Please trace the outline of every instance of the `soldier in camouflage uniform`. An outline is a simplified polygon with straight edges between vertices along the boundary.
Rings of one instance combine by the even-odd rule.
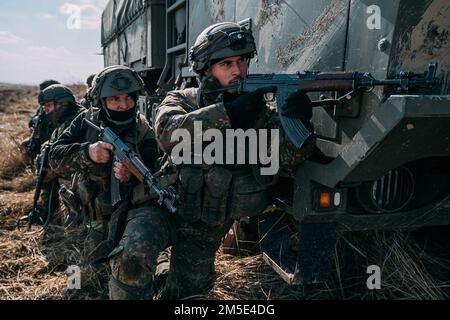
[[[36,156],[39,152],[43,143],[49,140],[54,128],[51,124],[47,122],[41,105],[39,105],[34,116],[30,120],[28,123],[28,128],[29,126],[32,136],[23,140],[20,146],[21,152],[23,156],[26,163],[32,163]],[[39,84],[40,93],[46,88],[52,85],[56,84],[60,84],[57,80],[46,80]],[[39,120],[39,114],[42,114],[42,116]],[[36,125],[40,119],[40,122],[38,126]]]
[[[180,203],[178,210],[179,227],[176,231],[176,240],[172,246],[169,269],[166,282],[160,294],[162,298],[176,299],[205,293],[213,286],[215,274],[214,259],[222,239],[235,219],[259,214],[269,205],[268,188],[273,182],[274,178],[260,176],[254,166],[247,164],[239,165],[227,164],[199,165],[178,164]],[[239,95],[234,90],[224,91],[216,90],[236,82],[246,77],[250,61],[256,53],[256,47],[251,31],[230,22],[224,22],[207,27],[198,37],[190,52],[190,57],[193,69],[198,75],[200,87],[169,92],[163,102],[156,109],[154,126],[157,139],[164,152],[169,155],[178,141],[172,141],[172,135],[176,129],[186,129],[194,137],[194,121],[201,121],[203,130],[218,129],[225,135],[225,129],[274,128],[281,128],[274,109],[268,107],[263,97],[266,92],[274,92],[276,88],[270,87]],[[295,166],[302,162],[308,155],[313,143],[310,138],[301,150],[296,149],[280,129],[280,173],[290,174]],[[311,129],[311,104],[307,94],[297,92],[288,98],[286,109],[290,116],[298,118]]]
[[[64,130],[81,110],[81,108],[77,103],[73,92],[67,87],[60,84],[54,84],[47,87],[39,94],[38,99],[40,106],[44,109],[46,122],[54,129],[49,140],[43,144],[42,149],[43,151],[47,144],[51,144],[55,142]],[[61,185],[65,187],[70,185],[70,176],[63,172],[57,175],[48,167],[45,176],[41,196],[44,205],[41,209],[40,220],[45,221],[50,209],[55,210],[58,205],[58,190]],[[42,150],[36,159],[38,164],[42,161]]]
[[[137,112],[136,104],[138,96],[144,89],[144,83],[135,70],[122,66],[111,66],[98,73],[90,92],[93,107],[79,115],[53,146],[50,153],[50,163],[55,172],[79,172],[81,176],[78,183],[78,192],[84,211],[89,215],[90,225],[87,250],[93,262],[107,255],[110,259],[111,273],[109,284],[109,294],[111,299],[151,299],[153,295],[153,278],[156,266],[156,260],[160,251],[167,247],[171,236],[168,232],[153,232],[157,230],[170,230],[171,216],[157,205],[154,199],[145,192],[144,188],[125,166],[114,160],[111,153],[113,146],[99,140],[97,131],[87,125],[84,119],[88,119],[97,125],[109,127],[133,150],[138,154],[149,169],[153,172],[158,154],[158,150],[153,131],[144,116]],[[113,204],[111,194],[111,183],[118,183],[121,201]]]

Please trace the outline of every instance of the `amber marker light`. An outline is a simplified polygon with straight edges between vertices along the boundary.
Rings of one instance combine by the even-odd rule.
[[[330,207],[331,203],[331,194],[328,192],[321,192],[319,201],[320,207],[325,208]]]

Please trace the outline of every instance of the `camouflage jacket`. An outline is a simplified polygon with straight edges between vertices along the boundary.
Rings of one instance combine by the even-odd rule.
[[[112,159],[106,164],[99,164],[95,163],[90,159],[88,150],[89,145],[98,141],[98,132],[87,125],[84,121],[85,117],[98,125],[102,124],[100,109],[96,108],[92,108],[79,114],[65,131],[61,134],[57,140],[52,146],[50,153],[50,166],[57,174],[64,173],[72,174],[77,172],[81,174],[84,179],[88,179],[94,181],[98,186],[97,190],[105,193],[109,192],[113,161]],[[117,128],[111,127],[120,138],[133,150],[138,153],[143,161],[151,171],[154,169],[158,153],[156,142],[153,131],[145,118],[139,114],[136,118],[136,122],[126,128]],[[130,185],[125,189],[132,189],[133,186],[138,184],[137,180],[133,178]],[[125,194],[130,196],[130,191]]]
[[[84,110],[80,105],[77,105],[76,110],[74,113],[60,120],[60,124],[53,131],[50,137],[49,142],[52,143],[56,142],[66,128],[68,128],[73,120]]]
[[[178,188],[180,197],[178,215],[188,224],[201,221],[211,226],[218,226],[226,224],[229,219],[237,219],[247,216],[253,216],[262,212],[270,203],[269,186],[275,182],[282,170],[278,170],[275,175],[262,176],[256,166],[246,163],[242,165],[210,165],[182,164],[177,166],[178,176]],[[202,130],[217,129],[226,135],[226,130],[231,128],[231,123],[221,96],[204,98],[199,99],[199,88],[190,88],[185,90],[169,92],[167,96],[155,111],[154,121],[156,136],[160,146],[167,154],[171,153],[178,141],[171,141],[172,135],[176,129],[186,129],[195,140],[194,121],[202,121]],[[305,159],[305,153],[300,150],[296,150],[292,143],[285,137],[283,131],[279,130],[280,141],[279,152],[280,156],[279,164],[287,174],[292,173],[295,166]],[[274,109],[267,106],[256,119],[253,129],[281,129]],[[200,108],[200,102],[206,106]],[[233,146],[239,148],[242,146]]]
[[[200,107],[199,88],[189,88],[184,90],[174,91],[169,92],[166,97],[156,110],[154,120],[154,126],[157,139],[161,147],[165,153],[170,154],[177,141],[171,141],[171,136],[176,129],[187,129],[193,137],[194,135],[194,121],[202,121],[202,129],[205,130],[213,128],[218,129],[224,133],[226,129],[231,129],[231,124],[224,105],[220,98],[205,107]],[[266,109],[261,112],[254,124],[254,129],[279,129],[280,146],[279,151],[280,175],[288,176],[292,176],[296,167],[311,155],[315,143],[312,139],[299,150],[295,147],[286,135],[281,126],[275,107],[268,103]]]
[[[40,107],[39,107],[33,117],[29,120],[28,125],[32,131],[32,135],[30,136],[28,140],[35,139],[38,146],[37,152],[42,147],[45,142],[49,141],[53,132],[55,128],[47,119],[43,110],[41,116],[40,123],[38,124],[41,111]]]
[[[73,114],[69,115],[63,119],[61,119],[61,122],[57,128],[55,128],[51,134],[50,138],[43,145],[41,149],[41,154],[43,149],[47,143],[51,145],[55,143],[64,131],[65,129],[69,127],[74,118],[82,111],[81,107],[77,107],[75,112]],[[68,180],[71,178],[71,173],[66,171],[62,171],[58,173],[58,177]]]

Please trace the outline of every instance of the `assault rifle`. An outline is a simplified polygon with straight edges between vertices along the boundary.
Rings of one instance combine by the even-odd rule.
[[[115,134],[111,128],[107,127],[103,128],[96,125],[87,119],[83,120],[91,127],[99,132],[99,136],[101,140],[114,146],[114,157],[120,162],[141,182],[145,184],[149,189],[154,191],[158,196],[158,201],[159,205],[163,205],[172,213],[177,212],[176,203],[178,196],[174,188],[170,187],[166,189],[161,189],[156,179],[145,165],[139,158],[137,154],[133,151]],[[112,183],[111,190],[111,195],[113,206],[120,200],[120,191],[118,188],[114,188],[115,183]],[[112,178],[117,181],[112,173]]]
[[[337,99],[327,99],[312,102],[313,106],[320,106],[337,104],[345,97],[349,97],[352,92],[370,89],[376,86],[391,86],[396,87],[398,91],[403,92],[413,89],[420,88],[430,88],[440,83],[436,78],[437,63],[430,63],[428,69],[423,73],[401,72],[392,79],[377,80],[369,72],[317,72],[307,71],[302,73],[290,74],[256,74],[250,75],[245,79],[234,84],[217,89],[205,91],[205,93],[211,93],[233,89],[240,93],[250,92],[260,88],[271,86],[277,87],[275,98],[277,104],[278,112],[281,124],[293,143],[299,148],[305,141],[312,134],[299,119],[291,118],[283,116],[285,105],[285,100],[289,94],[297,90],[302,90],[306,92],[329,91],[352,91]]]
[[[45,113],[42,107],[40,107],[38,112],[33,118],[30,122],[31,126],[30,127],[32,131],[32,134],[29,140],[27,147],[27,152],[32,159],[34,159],[39,152],[41,147],[41,143],[40,141],[42,132],[42,128],[46,121]]]
[[[39,209],[38,204],[39,199],[44,183],[45,178],[47,173],[48,164],[49,158],[48,160],[49,155],[50,145],[48,144],[44,146],[42,151],[42,155],[37,174],[37,179],[36,184],[33,201],[33,206],[32,210],[28,215],[21,218],[20,220],[28,220],[28,230],[31,230],[31,226],[37,217],[42,220]],[[44,220],[40,222],[44,224]]]

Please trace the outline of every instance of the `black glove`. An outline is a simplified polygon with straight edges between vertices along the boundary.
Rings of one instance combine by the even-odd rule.
[[[302,120],[310,120],[312,116],[312,104],[310,99],[306,93],[300,90],[297,90],[289,95],[285,100],[286,103],[284,107],[282,108],[281,115],[292,118],[298,118]]]
[[[272,86],[267,86],[269,87],[260,88],[251,92],[246,93],[240,96],[233,101],[229,103],[225,102],[225,106],[233,128],[244,128],[242,129],[250,128],[253,123],[257,117],[260,111],[265,107],[266,103],[264,99],[264,94],[271,92],[275,93],[278,87]]]

